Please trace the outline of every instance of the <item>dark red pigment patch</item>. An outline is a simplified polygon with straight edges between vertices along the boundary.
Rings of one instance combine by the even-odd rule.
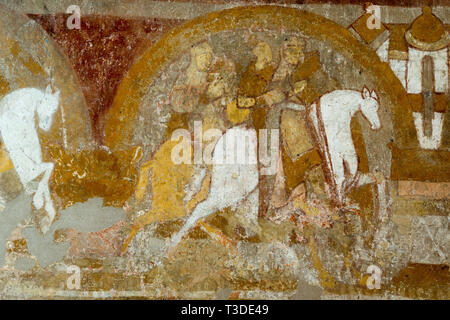
[[[31,14],[29,16],[41,25],[46,31],[60,46],[68,57],[80,81],[81,87],[87,103],[94,138],[97,143],[103,144],[104,136],[105,117],[113,101],[118,86],[123,77],[138,56],[159,37],[173,27],[183,22],[182,20],[161,19],[157,18],[141,19],[127,19],[116,17],[91,15],[81,16],[81,29],[68,29],[66,25],[68,14],[37,15]]]

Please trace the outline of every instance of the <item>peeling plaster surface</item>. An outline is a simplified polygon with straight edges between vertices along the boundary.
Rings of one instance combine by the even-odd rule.
[[[379,18],[365,11],[364,1],[314,0],[302,5],[292,1],[163,1],[123,0],[82,2],[79,13],[65,13],[71,1],[0,1],[0,233],[0,299],[116,299],[135,298],[158,299],[277,299],[296,300],[349,299],[448,299],[449,268],[450,156],[449,78],[450,8],[446,0],[418,1],[412,6],[400,1],[379,0]]]

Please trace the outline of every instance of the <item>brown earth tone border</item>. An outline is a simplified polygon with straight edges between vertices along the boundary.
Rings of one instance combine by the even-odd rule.
[[[432,6],[450,6],[449,2],[446,0],[374,0],[370,1],[366,0],[242,0],[230,0],[183,0],[159,0],[166,2],[178,2],[201,3],[206,3],[210,4],[215,3],[219,4],[232,3],[262,4],[335,4],[344,5],[349,4],[358,5],[362,5],[368,2],[376,5],[399,6],[413,7]]]

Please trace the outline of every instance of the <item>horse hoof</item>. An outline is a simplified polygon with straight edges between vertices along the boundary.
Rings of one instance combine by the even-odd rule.
[[[40,226],[42,233],[46,234],[49,231],[50,227],[52,221],[50,217],[46,216],[41,220],[40,225]]]
[[[38,210],[39,210],[43,207],[44,201],[42,195],[37,193],[33,198],[33,206]]]

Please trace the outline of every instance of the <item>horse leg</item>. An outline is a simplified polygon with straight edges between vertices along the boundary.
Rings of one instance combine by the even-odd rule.
[[[42,163],[42,167],[44,172],[44,175],[40,182],[39,181],[38,189],[33,199],[34,203],[40,204],[39,208],[35,205],[36,209],[40,209],[42,206],[45,199],[45,211],[47,212],[47,216],[43,220],[41,224],[43,230],[48,230],[48,228],[52,222],[56,214],[56,211],[54,207],[49,188],[49,180],[54,167],[54,163]]]
[[[370,184],[374,184],[374,191],[376,194],[376,199],[379,201],[375,209],[377,219],[380,221],[385,221],[388,219],[390,202],[389,187],[387,180],[381,172],[377,171],[371,173],[361,174],[358,181],[358,186]]]
[[[54,218],[56,213],[55,210],[51,196],[49,188],[49,181],[54,167],[54,163],[44,163],[46,167],[46,171],[43,178],[43,181],[45,181],[44,186],[44,192],[46,203],[46,204],[45,208],[51,221],[53,221]]]
[[[335,183],[335,190],[336,194],[335,195],[337,201],[340,206],[344,203],[344,187],[345,179],[344,160],[341,154],[332,152],[331,154],[332,176],[333,179]]]
[[[236,214],[236,218],[244,225],[247,236],[259,235],[261,234],[261,230],[258,219],[259,214],[259,188],[257,187],[247,195],[243,200],[236,204],[237,208]]]
[[[199,220],[211,214],[216,210],[216,206],[213,204],[215,199],[208,198],[204,201],[198,204],[186,222],[180,230],[170,239],[168,247],[168,254],[171,255],[172,251],[178,244],[182,239],[197,222]]]
[[[356,152],[352,153],[346,153],[343,155],[344,167],[347,174],[348,174],[345,179],[345,183],[343,192],[344,200],[348,194],[351,190],[357,183],[358,179],[358,159],[356,153]]]
[[[45,175],[44,173],[44,177],[39,181],[37,188],[33,197],[33,206],[38,210],[39,210],[43,207],[44,203],[45,194],[45,188],[43,185],[42,180],[44,179]],[[43,173],[41,172],[45,172],[45,165],[44,167],[42,163],[39,168],[39,175]]]

